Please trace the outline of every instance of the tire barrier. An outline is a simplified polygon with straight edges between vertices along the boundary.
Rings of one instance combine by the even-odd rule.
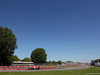
[[[0,66],[0,68],[5,68],[16,67],[35,67],[33,65],[31,66]],[[58,67],[58,65],[41,65],[41,67]]]
[[[16,67],[35,67],[33,66],[0,66],[0,68],[5,68]]]
[[[58,67],[58,65],[41,65],[41,67]]]
[[[52,69],[57,69],[55,68],[41,68],[41,70],[45,70]]]
[[[19,69],[21,68],[17,69],[0,69],[1,70],[27,70],[25,68],[23,69]]]

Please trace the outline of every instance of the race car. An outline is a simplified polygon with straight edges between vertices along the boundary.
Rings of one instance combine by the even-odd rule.
[[[32,66],[34,67],[29,67],[28,70],[38,70],[42,67],[38,66]]]

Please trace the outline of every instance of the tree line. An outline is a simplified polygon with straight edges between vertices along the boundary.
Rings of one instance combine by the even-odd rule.
[[[15,55],[13,57],[13,61],[17,61],[28,62],[32,62],[31,58],[27,57],[23,58],[22,60]],[[58,61],[52,60],[54,61],[47,61],[44,63],[42,64],[54,64],[55,65],[65,63],[60,60]],[[38,63],[37,61],[36,63]],[[41,63],[40,61],[39,63]]]

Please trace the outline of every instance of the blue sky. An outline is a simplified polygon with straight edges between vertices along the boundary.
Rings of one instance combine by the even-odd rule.
[[[25,57],[30,57],[32,51],[37,48],[43,48],[45,49],[48,56],[47,57],[48,62],[50,59],[50,53],[52,56],[52,60],[56,60],[56,61],[60,60],[65,61],[73,60],[83,62],[90,62],[91,59],[95,59],[100,58],[100,0],[0,0],[0,26],[5,27],[7,27],[12,30],[15,35],[16,35],[18,48],[15,51],[15,55],[16,55],[21,59],[23,59]]]

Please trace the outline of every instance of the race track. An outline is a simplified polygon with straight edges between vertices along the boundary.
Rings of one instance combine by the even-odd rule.
[[[0,70],[0,72],[28,72],[41,71],[55,71],[66,70],[70,70],[83,69],[90,68],[86,65],[79,65],[81,66],[73,67],[58,67],[57,69],[53,69],[41,70]]]

